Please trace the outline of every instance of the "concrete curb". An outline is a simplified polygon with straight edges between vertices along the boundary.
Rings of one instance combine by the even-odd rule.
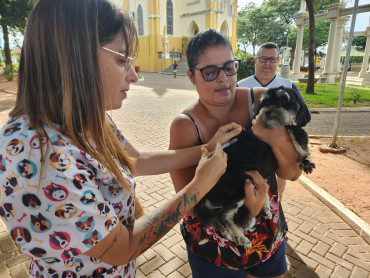
[[[342,107],[341,110],[341,112],[370,112],[370,107],[358,107],[360,108],[354,107]],[[330,112],[336,112],[337,110],[337,108],[309,108],[309,110],[311,113]]]
[[[316,197],[331,209],[337,214],[361,236],[370,244],[370,224],[369,224],[360,218],[355,214],[347,208],[339,201],[317,185],[312,181],[304,175],[301,175],[298,181]]]
[[[343,138],[369,138],[370,136],[369,134],[369,136],[365,135],[337,135],[337,139],[338,137]],[[321,135],[309,134],[309,138],[331,138],[334,136],[330,135]]]

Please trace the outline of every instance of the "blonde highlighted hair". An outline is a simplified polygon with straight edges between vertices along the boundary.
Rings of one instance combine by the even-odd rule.
[[[33,128],[39,133],[42,129],[42,124],[52,125],[54,123],[61,125],[77,147],[94,157],[112,173],[123,187],[130,190],[116,161],[133,171],[133,162],[121,146],[113,132],[112,128],[106,120],[105,106],[98,60],[98,48],[103,45],[112,42],[118,33],[122,32],[126,46],[126,56],[133,56],[137,51],[137,34],[135,26],[127,14],[120,12],[108,0],[40,0],[32,12],[28,21],[23,44],[19,69],[18,95],[14,109],[9,113],[12,118],[26,113],[30,119]],[[141,207],[137,201],[136,206],[136,216],[139,217],[143,212]]]

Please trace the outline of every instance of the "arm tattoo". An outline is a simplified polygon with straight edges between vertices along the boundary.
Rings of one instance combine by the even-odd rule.
[[[153,245],[169,231],[173,228],[173,227],[180,219],[184,211],[194,206],[197,202],[197,195],[200,193],[197,191],[192,194],[183,194],[182,198],[183,200],[178,203],[176,209],[166,212],[165,212],[168,208],[168,203],[159,208],[149,215],[144,216],[137,221],[134,226],[134,231],[147,230],[139,239],[138,248],[129,260],[133,260],[137,255],[143,253]]]
[[[187,194],[183,194],[184,203],[184,207],[189,206],[191,207],[192,206],[196,204],[197,202],[197,195],[195,194],[188,196]]]
[[[183,201],[180,201],[175,209],[167,212],[168,204],[165,205],[156,210],[151,214],[143,217],[139,219],[135,225],[134,230],[139,231],[144,229],[147,230],[140,238],[137,252],[142,253],[149,248],[168,232],[178,222],[183,214],[184,210],[190,208],[195,204],[197,199],[196,194],[189,195],[187,194],[183,194]]]

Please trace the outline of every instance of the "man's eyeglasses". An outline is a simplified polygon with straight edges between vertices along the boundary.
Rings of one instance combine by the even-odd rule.
[[[120,56],[124,58],[125,60],[125,67],[126,71],[130,71],[128,70],[130,69],[135,58],[135,55],[134,57],[130,57],[123,54],[110,49],[102,46],[99,47],[107,51]]]
[[[202,76],[204,80],[208,82],[216,80],[219,75],[221,69],[222,70],[223,70],[227,76],[232,76],[238,73],[239,68],[240,64],[240,59],[235,59],[233,60],[225,63],[223,67],[218,67],[211,65],[212,66],[207,66],[203,68],[200,69],[196,68],[192,68],[200,71]]]
[[[267,63],[268,60],[271,63],[277,63],[279,59],[277,58],[279,57],[258,57],[259,62],[262,63]]]

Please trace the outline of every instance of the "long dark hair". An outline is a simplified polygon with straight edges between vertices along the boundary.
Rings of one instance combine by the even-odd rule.
[[[105,166],[119,181],[123,186],[128,187],[119,167],[116,163],[117,160],[122,164],[133,170],[132,160],[128,156],[113,133],[112,127],[106,122],[105,103],[99,69],[98,54],[99,46],[112,42],[118,33],[122,31],[126,47],[126,55],[133,56],[137,51],[137,34],[134,24],[126,14],[120,12],[108,0],[40,0],[32,12],[28,21],[20,60],[18,93],[15,108],[9,113],[12,118],[26,113],[30,119],[33,128],[39,133],[42,129],[42,124],[51,125],[55,123],[61,125],[77,147],[88,153]]]

